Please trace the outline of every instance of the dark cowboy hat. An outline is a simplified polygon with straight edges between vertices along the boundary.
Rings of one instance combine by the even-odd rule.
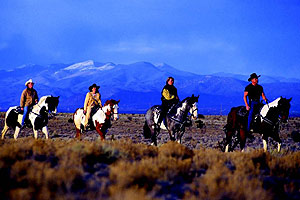
[[[250,78],[248,78],[248,81],[250,81],[254,78],[258,79],[261,75],[256,76],[258,75],[256,73],[252,73],[250,76]]]
[[[94,86],[95,88],[96,86],[97,91],[100,87],[101,86],[97,86],[95,83],[89,87],[90,92]]]

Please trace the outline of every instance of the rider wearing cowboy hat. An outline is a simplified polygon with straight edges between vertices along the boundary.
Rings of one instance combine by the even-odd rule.
[[[33,107],[37,102],[38,104],[38,98],[37,91],[34,89],[33,88],[34,83],[31,78],[25,83],[26,89],[24,89],[21,95],[20,102],[20,106],[22,111],[24,111],[22,121],[22,126],[23,128],[24,124],[25,119],[27,116],[29,108]]]
[[[85,117],[85,118],[84,126],[85,130],[88,124],[88,121],[90,117],[92,108],[95,106],[100,105],[98,106],[102,107],[101,96],[99,92],[99,90],[100,86],[97,86],[95,83],[89,87],[89,91],[91,91],[87,93],[86,96],[84,104],[84,112],[86,116]]]
[[[248,122],[247,130],[248,134],[250,132],[250,128],[254,113],[258,108],[260,103],[260,97],[262,97],[267,104],[268,102],[268,101],[264,93],[263,88],[262,86],[258,84],[258,79],[260,76],[261,75],[257,76],[257,74],[255,73],[253,73],[249,76],[251,77],[247,80],[250,82],[251,80],[251,83],[245,87],[244,94],[244,100],[246,107],[247,111],[249,111]],[[249,105],[247,101],[247,100],[247,96],[249,100]]]

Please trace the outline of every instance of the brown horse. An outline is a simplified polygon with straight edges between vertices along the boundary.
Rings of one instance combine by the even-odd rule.
[[[279,125],[281,122],[286,123],[289,115],[290,103],[291,99],[279,97],[271,103],[264,105],[260,111],[255,124],[255,132],[262,134],[263,144],[264,151],[267,151],[267,142],[269,137],[273,138],[278,144],[278,152],[280,151],[281,143],[282,142],[279,136]],[[238,107],[233,107],[229,113],[227,119],[227,123],[224,128],[225,134],[226,134],[225,145],[224,151],[227,152],[234,149],[238,142],[240,143],[240,147],[243,152],[246,143],[247,133],[247,126],[248,114],[244,105]],[[236,135],[235,140],[232,145],[232,137]]]
[[[120,101],[113,100],[107,100],[102,108],[100,108],[91,116],[92,122],[93,127],[94,125],[94,129],[91,129],[97,131],[101,138],[102,141],[103,139],[104,141],[107,130],[111,125],[111,118],[113,117],[114,121],[118,119],[118,108],[119,108],[118,104]],[[83,124],[85,120],[85,116],[83,112],[83,108],[78,108],[73,115],[73,121],[75,125],[76,131],[76,138],[80,139],[81,135],[83,132]]]

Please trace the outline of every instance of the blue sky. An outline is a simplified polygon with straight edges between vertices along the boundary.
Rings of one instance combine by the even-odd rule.
[[[112,0],[0,0],[0,69],[7,69],[29,63],[45,65],[55,63],[68,63],[79,62],[91,59],[100,62],[110,62],[127,64],[142,61],[147,61],[155,64],[164,62],[176,68],[200,74],[209,74],[217,72],[224,72],[246,74],[254,72],[261,74],[300,78],[300,0],[211,0],[207,1],[195,0]]]

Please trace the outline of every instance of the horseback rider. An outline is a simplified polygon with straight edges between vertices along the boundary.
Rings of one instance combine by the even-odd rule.
[[[21,95],[20,102],[20,106],[22,111],[24,111],[23,113],[22,124],[21,124],[23,129],[24,127],[24,122],[28,115],[29,111],[34,105],[38,103],[38,97],[37,92],[33,87],[34,83],[31,78],[25,83],[26,88],[23,91]]]
[[[84,129],[86,130],[91,113],[93,107],[98,106],[102,107],[101,96],[99,92],[99,90],[100,86],[97,86],[95,83],[89,87],[89,91],[91,91],[87,93],[86,96],[84,104],[84,111],[83,111],[85,115]]]
[[[244,94],[244,101],[246,106],[246,110],[249,111],[248,120],[247,131],[250,137],[251,137],[250,133],[251,123],[254,115],[258,112],[259,112],[260,101],[260,97],[262,97],[265,102],[268,103],[268,101],[264,93],[263,88],[262,86],[258,84],[258,79],[260,76],[261,75],[257,76],[257,74],[255,73],[253,73],[249,76],[251,77],[247,80],[250,82],[251,80],[251,83],[245,87]],[[249,100],[249,105],[247,101],[247,100],[247,96]]]
[[[156,129],[159,130],[162,121],[166,116],[168,112],[171,107],[179,102],[179,98],[178,96],[176,87],[174,85],[174,78],[172,77],[168,77],[165,85],[161,93],[162,97],[161,98],[162,103],[161,106],[161,112],[157,122],[157,126]]]

